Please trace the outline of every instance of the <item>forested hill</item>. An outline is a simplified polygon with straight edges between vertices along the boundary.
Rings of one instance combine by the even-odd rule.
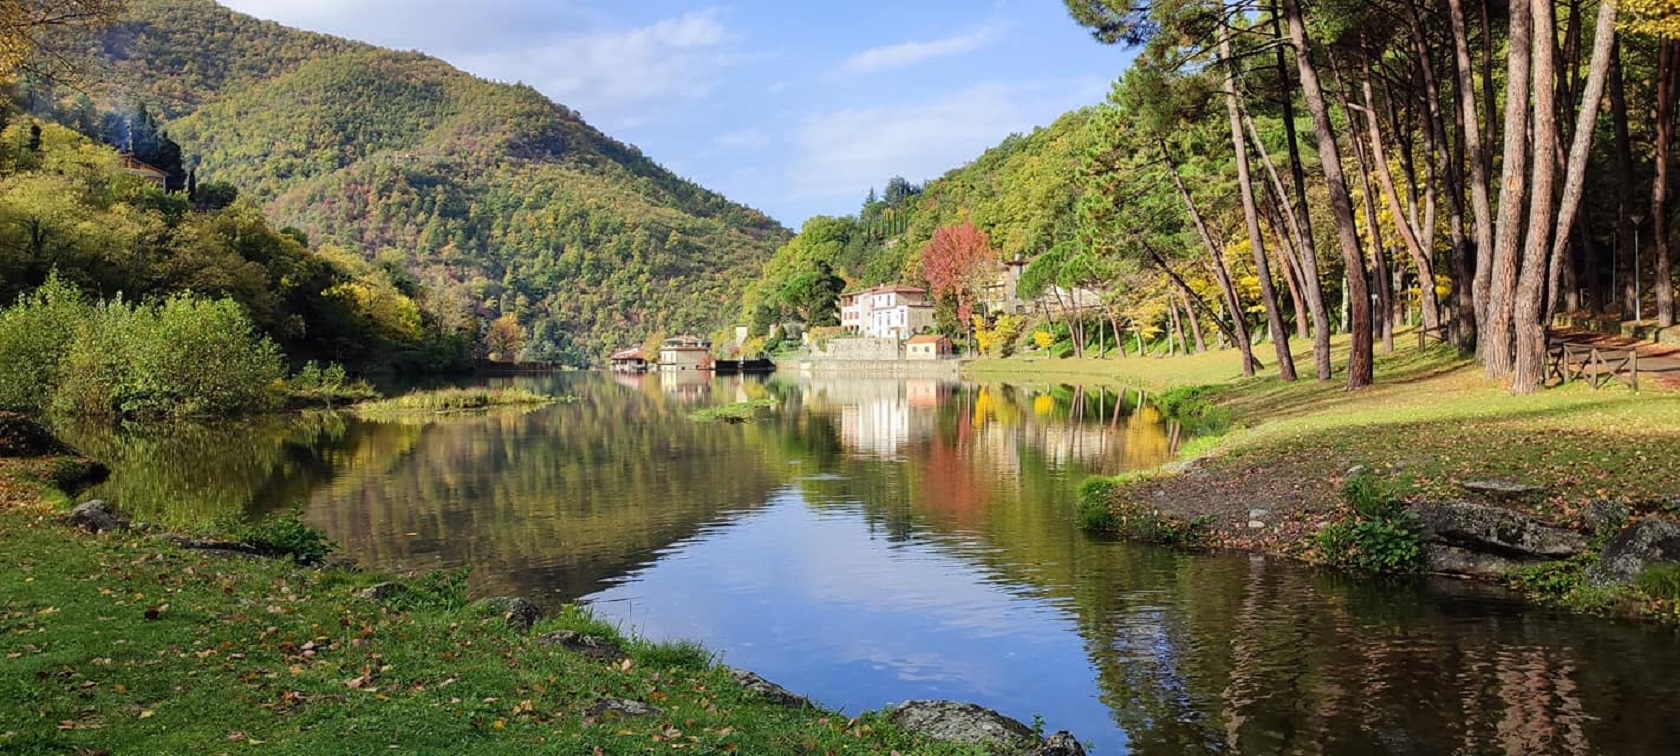
[[[475,307],[483,320],[514,313],[528,333],[525,357],[583,362],[653,333],[714,329],[734,314],[743,281],[751,280],[788,232],[770,218],[671,174],[631,146],[615,141],[528,86],[488,83],[436,59],[297,30],[232,12],[207,0],[133,0],[123,21],[105,32],[101,52],[113,70],[108,106],[146,106],[163,115],[169,135],[200,160],[199,179],[230,182],[263,203],[277,224],[301,228],[315,241],[343,244],[370,256],[396,249],[433,286]]]

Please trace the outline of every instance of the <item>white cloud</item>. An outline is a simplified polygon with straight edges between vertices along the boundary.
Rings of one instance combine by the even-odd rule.
[[[771,136],[762,129],[754,127],[727,132],[714,138],[713,145],[719,149],[733,151],[745,151],[760,150],[770,146],[773,140]]]
[[[1030,129],[1032,124],[1017,103],[1018,95],[1002,85],[989,84],[975,87],[941,99],[910,105],[845,110],[808,117],[803,124],[799,138],[801,154],[795,162],[792,177],[798,196],[812,198],[862,195],[870,186],[878,186],[895,174],[917,181],[933,177],[972,159],[1010,133]]]
[[[840,64],[841,71],[852,74],[866,74],[907,67],[926,60],[966,53],[980,48],[1002,37],[1000,30],[992,27],[982,27],[958,35],[930,41],[915,41],[872,48],[853,55]]]
[[[633,106],[659,100],[702,98],[713,92],[724,70],[742,59],[734,50],[739,35],[730,29],[716,8],[697,10],[636,27],[616,24],[581,0],[475,0],[469,4],[453,0],[226,0],[233,9],[288,24],[402,49],[422,49],[472,73],[499,80],[524,82],[595,120],[608,120],[617,128],[644,122],[658,115]]]
[[[713,92],[722,71],[739,60],[733,49],[737,36],[725,25],[714,8],[692,12],[639,27],[556,36],[528,46],[466,56],[458,62],[464,68],[496,79],[524,81],[588,115],[619,115],[626,106],[667,98],[699,99]]]

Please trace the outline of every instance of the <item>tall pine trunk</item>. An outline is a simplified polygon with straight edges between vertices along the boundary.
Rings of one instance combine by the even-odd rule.
[[[1634,188],[1634,167],[1623,70],[1621,63],[1620,44],[1613,47],[1609,86],[1612,120],[1615,140],[1616,172],[1619,195],[1613,281],[1620,282],[1620,291],[1616,291],[1614,282],[1605,303],[1619,297],[1622,320],[1629,319],[1634,311],[1633,258],[1631,252],[1635,238],[1635,225],[1630,217],[1638,203]]]
[[[1371,331],[1371,306],[1364,259],[1361,251],[1351,201],[1341,166],[1340,152],[1316,67],[1312,61],[1303,18],[1297,0],[1281,0],[1286,17],[1290,41],[1293,45],[1304,98],[1313,124],[1333,215],[1336,220],[1338,241],[1346,269],[1347,284],[1346,291],[1350,301],[1350,329],[1352,333],[1349,363],[1348,388],[1356,389],[1371,385],[1373,380],[1373,347]]]
[[[1245,224],[1255,265],[1256,275],[1281,378],[1286,381],[1295,381],[1297,377],[1292,354],[1289,345],[1289,335],[1284,326],[1268,262],[1250,175],[1247,146],[1243,131],[1242,116],[1238,100],[1237,75],[1237,62],[1232,59],[1229,27],[1220,25],[1219,55],[1227,68],[1223,83],[1227,108],[1230,139],[1235,155],[1239,193],[1243,207]]]
[[[1289,75],[1285,51],[1286,38],[1277,0],[1271,0],[1273,34],[1277,41],[1274,58],[1280,92],[1281,115],[1285,135],[1295,199],[1292,208],[1278,181],[1279,201],[1290,211],[1288,217],[1299,245],[1299,265],[1304,293],[1312,320],[1313,351],[1316,377],[1322,381],[1330,381],[1333,372],[1330,343],[1332,328],[1323,295],[1306,187],[1306,177],[1297,134],[1294,111],[1292,79]],[[1256,132],[1253,140],[1274,181],[1278,182],[1275,168]]]
[[[1657,327],[1666,328],[1675,325],[1672,258],[1667,226],[1668,218],[1669,173],[1672,153],[1678,69],[1680,69],[1680,41],[1666,40],[1661,43],[1657,76],[1657,101],[1655,105],[1653,181],[1650,209],[1652,225],[1653,290],[1656,300]]]
[[[1204,246],[1210,257],[1217,282],[1220,286],[1231,322],[1230,334],[1242,356],[1242,371],[1244,377],[1254,377],[1256,366],[1247,325],[1242,315],[1242,305],[1229,272],[1222,249],[1215,242],[1189,192],[1178,172],[1177,165],[1163,139],[1158,143],[1167,162],[1168,171]]]
[[[1513,310],[1523,238],[1522,220],[1528,186],[1527,174],[1532,22],[1531,9],[1524,0],[1513,0],[1510,10],[1507,59],[1507,101],[1505,105],[1502,187],[1497,218],[1491,280],[1486,315],[1481,327],[1481,353],[1488,377],[1498,379],[1510,375],[1514,359]],[[1538,158],[1550,162],[1550,155]],[[1544,82],[1545,89],[1550,89],[1550,82]]]
[[[1529,394],[1536,390],[1543,379],[1545,348],[1545,325],[1541,318],[1548,274],[1554,218],[1557,164],[1553,157],[1557,150],[1557,113],[1553,80],[1556,74],[1556,37],[1552,0],[1530,0],[1533,33],[1531,54],[1533,93],[1532,119],[1533,155],[1528,218],[1515,300],[1513,307],[1515,350],[1511,389],[1514,394]]]
[[[1433,330],[1439,327],[1439,305],[1433,283],[1432,249],[1424,247],[1426,243],[1432,247],[1434,230],[1431,224],[1419,229],[1403,210],[1386,157],[1376,110],[1369,62],[1367,58],[1361,68],[1361,92],[1366,113],[1367,133],[1371,147],[1371,157],[1382,192],[1402,241],[1410,254],[1418,274],[1423,328]]]

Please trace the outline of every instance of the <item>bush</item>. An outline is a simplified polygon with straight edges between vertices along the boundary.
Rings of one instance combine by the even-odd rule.
[[[1315,537],[1315,544],[1322,559],[1327,563],[1340,568],[1372,575],[1410,574],[1421,570],[1425,562],[1423,544],[1415,514],[1406,509],[1403,502],[1375,481],[1363,476],[1355,476],[1343,484],[1343,497],[1350,511],[1346,516],[1322,529]]]
[[[380,394],[364,380],[350,381],[342,364],[332,363],[323,368],[314,361],[310,361],[285,383],[287,405],[296,408],[319,407],[330,408],[334,406],[378,399]]]
[[[83,302],[73,289],[53,279],[0,314],[0,408],[32,412],[51,410],[82,417],[156,417],[236,414],[272,408],[275,384],[283,374],[278,347],[258,333],[239,305],[231,300],[205,300],[181,294],[155,306],[137,306],[118,299],[96,305]]]
[[[1670,601],[1680,600],[1680,564],[1670,563],[1658,563],[1650,566],[1637,577],[1636,585],[1641,591],[1654,598]]]
[[[297,565],[307,566],[320,564],[333,549],[334,545],[323,533],[304,522],[301,509],[293,509],[284,514],[271,516],[236,528],[231,535],[237,540],[255,547],[262,555],[278,558],[291,558]]]

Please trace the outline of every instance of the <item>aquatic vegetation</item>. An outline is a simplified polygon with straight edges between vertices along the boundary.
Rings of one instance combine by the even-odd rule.
[[[452,388],[433,391],[416,392],[396,397],[359,404],[353,409],[359,414],[408,413],[438,413],[472,411],[505,406],[526,406],[575,401],[576,397],[565,397],[542,394],[518,388],[493,389],[481,388]]]
[[[776,407],[778,403],[773,399],[765,398],[751,400],[713,407],[702,408],[689,414],[689,419],[699,422],[712,422],[741,423],[755,421],[762,412]]]

